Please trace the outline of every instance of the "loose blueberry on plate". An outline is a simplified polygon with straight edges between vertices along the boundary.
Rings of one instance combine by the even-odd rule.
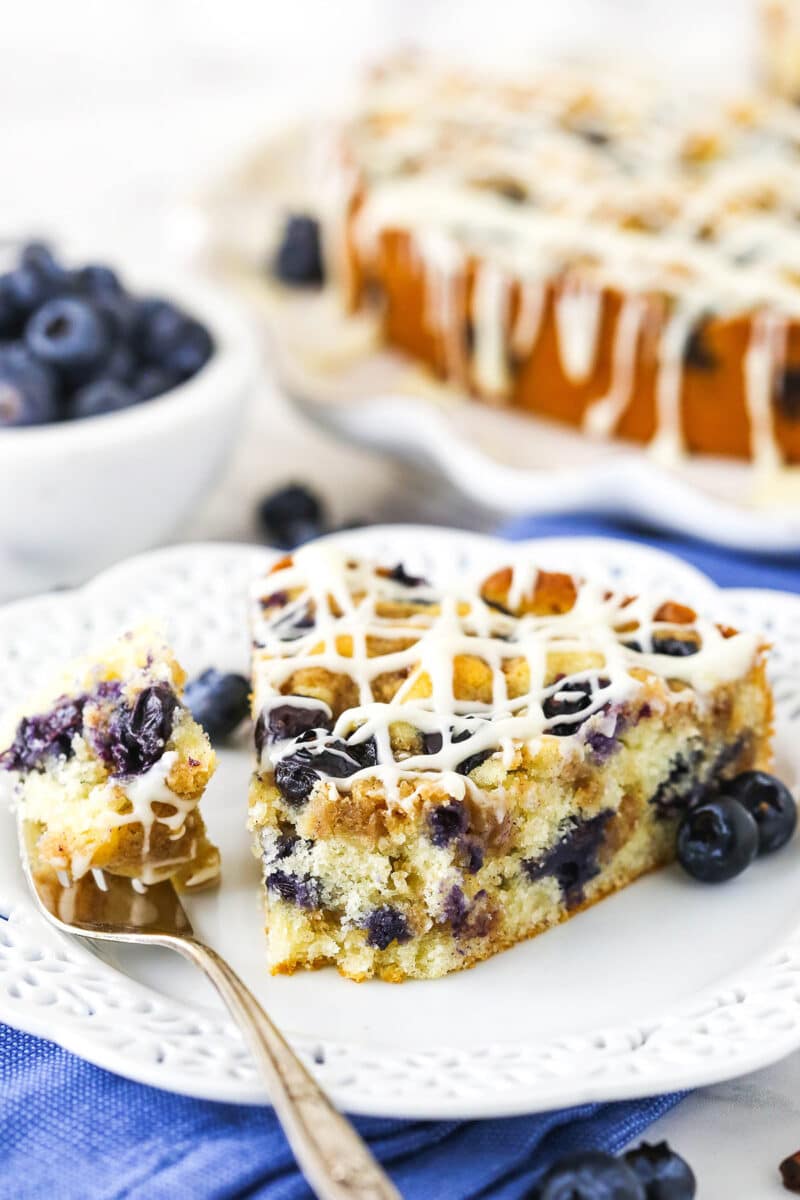
[[[693,1200],[696,1193],[696,1180],[693,1172],[686,1161],[672,1150],[666,1141],[653,1144],[645,1142],[624,1154],[624,1159],[645,1187],[647,1200]]]
[[[320,498],[309,489],[299,484],[290,484],[266,496],[258,506],[259,521],[268,539],[274,544],[283,549],[291,550],[324,532],[326,521],[324,507]]]
[[[90,304],[77,298],[59,297],[44,304],[31,317],[25,329],[25,341],[31,353],[40,361],[63,373],[66,378],[87,377],[100,366],[111,350],[108,332],[102,318]]]
[[[622,1160],[600,1151],[581,1151],[563,1158],[552,1166],[544,1175],[533,1195],[534,1200],[648,1200],[645,1187],[631,1168]]]
[[[324,281],[324,271],[321,252],[319,226],[318,222],[307,214],[289,215],[273,264],[273,273],[283,282],[294,286],[319,285]]]
[[[19,342],[0,347],[0,428],[36,425],[53,422],[60,417],[57,382],[52,370],[36,361]]]
[[[721,792],[739,801],[751,814],[757,823],[759,842],[758,854],[767,854],[776,851],[788,842],[794,833],[797,823],[797,807],[794,798],[786,785],[776,777],[763,771],[747,771],[721,784]]]
[[[213,742],[223,739],[233,733],[249,713],[250,681],[240,674],[222,672],[210,667],[186,685],[185,702],[195,719],[205,730]]]
[[[679,828],[677,842],[678,860],[689,875],[700,881],[710,883],[724,882],[738,875],[748,867],[758,853],[759,834],[756,820],[744,805],[734,798],[725,795],[706,800],[686,814]]]

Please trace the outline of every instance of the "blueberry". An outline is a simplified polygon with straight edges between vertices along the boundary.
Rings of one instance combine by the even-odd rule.
[[[211,357],[213,352],[213,341],[206,327],[196,320],[189,319],[185,323],[180,335],[168,351],[163,354],[160,361],[165,370],[172,372],[183,380],[189,379],[198,373]]]
[[[566,680],[559,683],[556,691],[545,699],[543,705],[544,716],[549,720],[557,716],[577,714],[591,706],[594,688],[590,680]],[[568,736],[576,732],[581,722],[562,722],[548,727],[547,732],[556,736]],[[600,681],[601,685],[607,681]]]
[[[277,278],[287,284],[297,286],[321,284],[324,280],[324,270],[321,252],[319,223],[313,218],[302,213],[288,216],[284,229],[281,242],[274,259],[272,269]]]
[[[796,367],[785,370],[779,377],[776,383],[774,401],[779,412],[788,420],[795,422],[800,419],[800,371]]]
[[[436,846],[441,848],[446,846],[466,832],[469,824],[469,818],[464,804],[456,799],[445,804],[434,807],[429,810],[427,820],[431,842]]]
[[[719,784],[722,793],[739,801],[755,819],[758,828],[759,854],[766,854],[777,850],[787,843],[792,836],[797,824],[797,806],[791,793],[784,783],[776,777],[763,771],[747,771]]]
[[[382,951],[386,949],[393,942],[403,943],[411,939],[411,934],[406,916],[397,909],[387,905],[379,907],[370,913],[365,923],[368,944]]]
[[[22,343],[13,343],[0,346],[0,428],[43,424],[58,420],[59,414],[57,379],[50,369],[33,358]]]
[[[113,716],[105,733],[98,735],[98,750],[117,775],[143,774],[157,762],[171,736],[179,703],[172,689],[167,684],[157,684],[141,690],[132,709],[119,709]]]
[[[684,365],[706,372],[713,370],[719,365],[716,357],[710,350],[705,339],[705,326],[707,322],[703,320],[693,329],[687,341],[684,351]]]
[[[541,1179],[536,1195],[537,1200],[648,1200],[645,1188],[631,1168],[621,1159],[599,1151],[580,1151],[563,1158],[554,1164]]]
[[[671,1150],[666,1141],[655,1144],[643,1143],[625,1154],[624,1159],[646,1189],[646,1200],[693,1200],[696,1193],[696,1182],[694,1174],[686,1161]]]
[[[475,753],[462,760],[455,768],[456,772],[464,776],[468,775],[474,770],[485,762],[495,752],[490,748]]]
[[[301,877],[279,869],[271,872],[267,875],[265,880],[268,890],[275,892],[285,901],[296,905],[301,908],[310,910],[320,907],[321,887],[319,880],[309,875]]]
[[[52,296],[58,293],[64,293],[70,290],[70,274],[56,258],[51,249],[46,243],[36,241],[27,244],[22,250],[20,257],[20,266],[35,273],[43,283],[48,295]]]
[[[443,737],[440,732],[436,731],[428,733],[422,733],[421,737],[422,745],[422,752],[426,755],[433,755],[437,754],[442,750],[443,744]]]
[[[424,577],[409,574],[402,563],[399,563],[387,573],[386,577],[400,584],[405,587],[417,587],[429,583]]]
[[[485,855],[484,849],[477,840],[470,838],[464,838],[459,845],[460,856],[465,870],[470,874],[475,874],[481,869],[484,863]]]
[[[100,378],[78,389],[73,395],[68,405],[67,416],[77,419],[105,415],[121,411],[138,403],[138,398],[134,392],[123,383],[114,379]]]
[[[668,774],[659,784],[649,802],[654,805],[659,816],[666,818],[674,816],[696,806],[711,794],[709,787],[697,779],[697,772],[705,757],[702,749],[696,748],[685,754],[679,753],[671,759]]]
[[[0,279],[0,338],[5,339],[13,338],[19,333],[22,321],[14,296],[9,274],[1,274]]]
[[[133,382],[133,387],[140,400],[148,400],[172,390],[180,381],[179,375],[160,366],[148,365],[141,368],[135,376]]]
[[[184,313],[171,303],[161,298],[150,297],[137,301],[135,313],[134,338],[137,350],[146,361],[162,365],[163,358],[181,335],[186,321]]]
[[[18,725],[12,745],[0,755],[0,768],[16,771],[33,770],[39,767],[49,758],[72,756],[72,738],[82,730],[85,699],[63,696],[57,701],[52,710],[46,713],[23,718]]]
[[[277,837],[270,851],[265,850],[263,856],[265,864],[268,865],[274,862],[283,860],[292,854],[296,847],[300,844],[301,840],[298,836],[292,833],[281,833]]]
[[[310,606],[306,605],[300,612],[293,608],[280,615],[271,628],[281,641],[292,641],[302,637],[309,630],[314,628],[315,622]]]
[[[102,379],[112,379],[130,386],[134,385],[134,381],[137,371],[137,360],[132,350],[123,342],[119,342],[103,365],[102,370]],[[137,400],[144,398],[139,395],[137,387],[132,386]]]
[[[257,752],[261,754],[263,746],[295,738],[302,734],[315,729],[327,729],[329,725],[328,715],[322,708],[311,706],[288,703],[277,705],[261,713],[256,723],[255,738]]]
[[[696,640],[665,635],[654,635],[652,639],[652,653],[676,657],[692,656],[700,651],[700,645]]]
[[[363,767],[375,765],[376,754],[374,741],[351,745],[339,740],[333,740],[323,749],[316,751],[302,751],[312,756],[315,768],[323,774],[336,778],[348,778]]]
[[[321,889],[319,880],[312,875],[294,875],[289,871],[275,870],[265,877],[266,886],[271,892],[275,892],[289,904],[295,904],[300,908],[319,908]]]
[[[137,307],[134,335],[138,351],[147,362],[161,367],[182,379],[191,377],[207,362],[213,351],[213,342],[206,328],[199,322],[189,317],[177,306],[167,301],[155,298],[141,301]]]
[[[70,378],[87,377],[97,370],[109,353],[111,348],[108,331],[98,312],[86,301],[68,297],[61,297],[47,302],[34,313],[25,327],[25,341],[31,353],[40,361],[58,370]]]
[[[686,814],[678,831],[677,850],[679,862],[691,876],[703,882],[714,883],[726,881],[741,873],[754,859],[758,851],[758,826],[753,816],[738,800],[725,796],[705,800]]]
[[[377,765],[379,760],[377,743],[374,737],[372,737],[360,742],[347,742],[347,748],[348,752],[356,761],[362,769],[365,769]]]
[[[185,691],[185,702],[197,722],[201,724],[213,742],[223,739],[233,733],[249,714],[250,681],[241,674],[220,672],[212,667],[187,684]]]
[[[606,827],[612,815],[612,810],[603,810],[594,816],[586,818],[571,818],[558,841],[537,859],[522,860],[521,867],[528,879],[533,882],[548,877],[554,877],[560,886],[567,908],[573,908],[584,901],[586,884],[600,873],[599,854],[604,842]]]
[[[78,290],[87,295],[93,297],[119,296],[124,294],[124,288],[116,272],[110,267],[104,264],[88,264],[74,272],[74,280]]]
[[[21,334],[27,321],[34,311],[50,297],[48,282],[30,267],[17,266],[17,268],[0,276],[0,333],[5,337],[15,337]]]
[[[270,542],[282,548],[291,550],[300,544],[322,533],[326,523],[326,516],[322,500],[307,488],[299,484],[290,484],[266,496],[258,505],[258,515],[261,526]]]
[[[123,343],[132,357],[136,360],[135,334],[137,315],[137,302],[123,292],[117,293],[109,292],[89,297],[88,301],[104,322],[111,340],[117,344]]]
[[[292,806],[299,806],[307,800],[320,777],[310,764],[308,753],[298,752],[280,759],[275,767],[275,783],[285,801]]]

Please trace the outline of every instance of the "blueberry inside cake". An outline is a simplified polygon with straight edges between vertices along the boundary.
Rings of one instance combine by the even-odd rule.
[[[188,889],[214,882],[219,874],[219,853],[208,839],[198,803],[214,771],[215,757],[207,737],[181,701],[185,675],[170,649],[149,629],[123,635],[101,655],[74,663],[47,693],[31,704],[9,735],[10,743],[0,756],[0,767],[11,775],[22,816],[36,828],[35,852],[37,869],[54,871],[64,885],[96,870],[129,877],[143,886],[169,877]]]
[[[543,931],[675,857],[676,825],[709,785],[770,762],[772,704],[765,674],[765,647],[758,637],[717,625],[684,605],[651,597],[613,594],[603,585],[518,564],[476,581],[451,579],[443,586],[393,567],[346,557],[331,547],[310,546],[281,561],[255,589],[253,601],[255,752],[249,822],[263,869],[269,964],[274,973],[333,963],[351,979],[433,978],[463,968]]]

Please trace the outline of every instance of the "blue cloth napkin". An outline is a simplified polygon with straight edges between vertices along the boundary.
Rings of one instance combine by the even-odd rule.
[[[165,1200],[307,1200],[313,1195],[299,1174],[277,1123],[270,1109],[196,1101],[139,1085],[87,1064],[58,1047],[0,1025],[0,1195],[3,1200]],[[406,1200],[464,1200],[488,1196],[496,1200],[522,1200],[545,1165],[569,1150],[599,1146],[616,1152],[680,1099],[674,1095],[639,1102],[593,1105],[536,1116],[477,1122],[416,1122],[357,1118],[356,1125],[390,1172]]]
[[[55,1045],[0,1026],[0,1200],[245,1200],[306,1200],[313,1195],[299,1175],[271,1109],[195,1101],[138,1085],[87,1064]],[[617,1152],[681,1099],[677,1094],[640,1101],[586,1106],[534,1116],[476,1122],[406,1122],[397,1120],[357,1119],[356,1125],[391,1172],[405,1200],[523,1200],[545,1167],[566,1151],[594,1147]],[[650,534],[587,516],[515,520],[504,532],[510,537],[588,534],[630,538],[660,546],[682,556],[723,585],[769,587],[800,592],[800,554],[792,560],[733,555],[701,543]]]

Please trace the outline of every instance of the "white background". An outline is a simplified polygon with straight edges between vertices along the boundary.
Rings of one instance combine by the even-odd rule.
[[[1,6],[0,36],[0,234],[46,233],[127,256],[179,261],[192,247],[192,227],[180,215],[195,193],[270,128],[299,113],[330,108],[358,62],[391,46],[420,42],[486,59],[526,64],[549,52],[597,51],[674,73],[681,85],[751,78],[755,56],[750,0],[495,0],[491,4],[465,0],[218,0],[29,0]],[[249,432],[226,479],[187,534],[248,537],[253,531],[250,513],[255,496],[290,475],[307,476],[313,462],[337,517],[429,516],[462,524],[484,520],[449,498],[412,484],[406,471],[376,462],[362,452],[336,445],[299,423],[266,380],[260,389]],[[651,1132],[667,1137],[696,1165],[702,1200],[749,1200],[784,1195],[777,1180],[777,1161],[800,1146],[800,1061],[795,1058],[764,1073],[697,1094]]]

